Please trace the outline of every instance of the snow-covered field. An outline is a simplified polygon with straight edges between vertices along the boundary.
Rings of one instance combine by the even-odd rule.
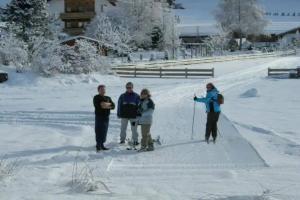
[[[62,75],[51,78],[43,78],[30,73],[25,74],[16,74],[8,68],[1,68],[10,72],[10,81],[0,85],[0,155],[3,159],[2,163],[14,165],[12,175],[8,176],[0,170],[0,199],[113,199],[204,199],[235,200],[266,199],[287,200],[300,198],[300,134],[298,127],[300,116],[300,105],[299,80],[289,79],[272,79],[266,77],[268,67],[292,68],[299,65],[300,57],[273,58],[200,65],[192,67],[206,67],[214,65],[216,72],[215,79],[128,79],[111,76],[102,76],[97,74],[76,76],[72,75]],[[138,153],[126,150],[126,146],[118,146],[120,123],[115,111],[112,113],[108,139],[108,145],[111,151],[96,153],[94,147],[93,112],[92,99],[96,92],[97,85],[103,83],[107,85],[107,93],[115,102],[124,89],[124,85],[129,80],[133,81],[138,92],[145,87],[149,88],[156,104],[155,121],[152,130],[154,137],[160,135],[163,143],[154,152]],[[205,83],[213,81],[226,98],[219,124],[221,133],[216,144],[204,144],[205,114],[204,105],[196,104],[195,140],[191,140],[191,131],[193,108],[193,94],[204,95]]]

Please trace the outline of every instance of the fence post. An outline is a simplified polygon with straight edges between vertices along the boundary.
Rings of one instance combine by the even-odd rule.
[[[162,78],[162,68],[160,66],[160,71],[159,69],[160,74],[160,78]]]
[[[189,69],[185,68],[185,78],[188,78],[188,70]]]
[[[135,66],[134,71],[134,77],[137,77],[137,70]]]
[[[268,76],[270,76],[270,68],[268,68]]]
[[[212,77],[214,78],[215,75],[214,68],[212,68]]]

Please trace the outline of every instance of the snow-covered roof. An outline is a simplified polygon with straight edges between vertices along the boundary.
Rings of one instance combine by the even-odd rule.
[[[219,33],[219,29],[218,29],[216,24],[215,23],[211,23],[207,22],[209,23],[190,24],[181,24],[177,27],[179,32],[180,36],[203,36],[212,35],[216,35]]]
[[[95,42],[99,43],[99,41],[95,39],[89,37],[83,36],[78,35],[80,36],[75,36],[69,37],[61,41],[61,43],[63,43],[73,40],[84,39]]]
[[[87,37],[88,36],[77,35],[79,36],[75,36],[69,37],[61,41],[61,44],[65,43],[69,41],[76,40],[84,39],[90,41],[100,44],[102,43],[100,41],[93,38]],[[106,47],[110,47],[112,46],[106,45]]]

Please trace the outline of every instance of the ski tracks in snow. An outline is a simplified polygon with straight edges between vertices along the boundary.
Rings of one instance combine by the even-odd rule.
[[[57,127],[60,126],[94,126],[94,113],[90,112],[76,111],[65,111],[60,112],[52,111],[11,111],[13,112],[7,111],[0,111],[0,123],[5,124],[11,124],[34,125],[40,125]],[[110,123],[112,127],[118,126],[119,121],[117,120],[116,116],[112,115]]]

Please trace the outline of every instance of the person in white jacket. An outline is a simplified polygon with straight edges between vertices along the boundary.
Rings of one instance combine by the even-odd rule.
[[[146,89],[141,90],[140,101],[138,108],[138,122],[141,127],[142,136],[141,143],[141,147],[140,151],[153,151],[154,149],[153,142],[150,131],[152,123],[153,123],[153,114],[155,107],[155,105],[151,98],[150,90]]]

